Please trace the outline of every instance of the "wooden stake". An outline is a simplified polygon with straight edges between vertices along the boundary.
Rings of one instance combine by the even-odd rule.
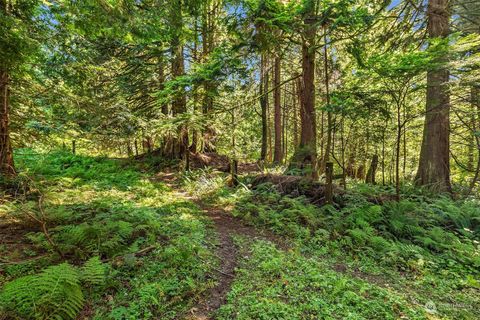
[[[326,165],[325,169],[326,177],[326,186],[325,193],[326,203],[329,204],[333,204],[333,162],[327,162]]]

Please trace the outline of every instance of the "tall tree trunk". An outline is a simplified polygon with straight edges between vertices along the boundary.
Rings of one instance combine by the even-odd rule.
[[[273,162],[277,164],[281,163],[283,158],[282,141],[282,126],[281,103],[281,98],[280,83],[281,73],[280,75],[281,67],[281,61],[279,57],[275,57],[274,64],[274,136],[274,155]]]
[[[298,119],[298,114],[299,106],[301,99],[301,89],[300,91],[301,84],[301,80],[299,77],[295,83],[294,81],[293,94],[293,131],[294,129],[293,138],[293,149],[294,153],[297,152],[299,144],[299,140]]]
[[[287,158],[288,152],[288,120],[287,113],[288,115],[288,110],[287,105],[288,107],[287,100],[287,90],[284,90],[283,98],[282,119],[282,149],[283,159]]]
[[[396,196],[396,200],[399,201],[400,199],[400,160],[401,138],[402,133],[401,120],[401,106],[397,104],[397,135],[396,140],[395,161],[395,176]]]
[[[232,157],[230,163],[231,182],[231,186],[236,186],[239,184],[238,175],[238,161],[236,151],[236,129],[235,114],[235,110],[234,108],[231,112],[231,139]]]
[[[480,86],[473,86],[471,89],[471,102],[473,111],[472,118],[474,119],[472,129],[476,147],[477,149],[477,162],[474,176],[471,182],[468,194],[471,194],[474,190],[477,183],[479,179],[480,171],[480,137],[476,134],[479,130],[480,126]]]
[[[133,155],[133,151],[131,145],[130,140],[127,140],[126,144],[127,146],[127,154],[130,159]]]
[[[214,45],[214,43],[215,19],[216,5],[212,6],[212,0],[206,0],[203,5],[201,33],[202,39],[202,57],[205,62],[208,58]],[[202,112],[209,120],[213,108],[214,98],[213,100],[214,83],[210,80],[207,79],[203,85],[204,90],[203,105]],[[203,130],[203,152],[216,152],[216,130],[211,126],[209,126]]]
[[[7,70],[0,69],[0,178],[5,177],[10,178],[16,175],[16,172],[14,164],[13,153],[10,136],[9,121],[9,96],[10,92],[9,87],[9,83],[10,79]],[[0,10],[4,15],[8,15],[10,10],[8,6],[8,2],[4,0],[0,0]]]
[[[172,74],[173,78],[183,76],[185,71],[183,46],[181,42],[181,30],[183,25],[182,12],[182,0],[176,0],[172,3],[171,22],[174,32],[171,42],[171,47],[173,59],[172,60]],[[175,144],[174,151],[174,156],[180,158],[186,159],[188,148],[188,132],[185,124],[179,128],[178,138]],[[176,88],[177,91],[173,100],[172,107],[173,113],[175,116],[186,112],[186,97],[184,88]]]
[[[347,173],[346,170],[345,151],[346,147],[345,138],[345,115],[342,115],[341,124],[341,130],[340,134],[341,144],[341,156],[342,176],[342,185],[345,191],[347,188],[346,177]]]
[[[260,86],[260,104],[261,108],[262,128],[261,154],[260,159],[262,161],[266,160],[268,144],[268,120],[267,116],[268,102],[268,63],[265,55],[262,55],[261,60]]]
[[[315,42],[316,28],[314,16],[315,14],[315,1],[311,0],[306,2],[306,12],[304,23],[304,39],[302,45],[302,85],[301,89],[302,95],[300,115],[301,115],[301,134],[299,150],[297,151],[293,161],[302,169],[304,175],[308,175],[314,179],[318,179],[317,164],[316,131],[315,100],[315,87],[314,83],[315,65]]]
[[[403,165],[402,172],[404,181],[406,178],[406,170],[408,153],[407,142],[407,125],[406,122],[403,126]],[[406,104],[404,104],[403,109],[403,118],[406,119],[407,119],[406,108]]]
[[[325,83],[326,96],[327,114],[327,139],[324,157],[323,160],[322,168],[324,168],[326,163],[330,161],[330,155],[332,151],[332,136],[333,132],[332,117],[332,113],[330,110],[330,99],[329,80],[328,57],[327,39],[326,32],[326,28],[324,31],[325,35],[324,38],[325,42],[324,49],[324,61]]]
[[[198,27],[198,19],[196,19],[194,23],[195,27],[194,34],[195,35],[194,40],[194,46],[192,51],[193,59],[194,62],[197,63],[199,62],[198,51],[198,34],[199,36]],[[191,143],[189,147],[189,150],[194,153],[196,153],[197,152],[199,135],[198,130],[194,128],[192,131]],[[193,108],[195,113],[197,112],[198,108],[198,87],[195,83],[193,86]]]
[[[14,164],[12,147],[10,138],[9,125],[9,77],[7,72],[0,70],[0,176],[11,177],[16,175]]]
[[[386,155],[385,144],[386,136],[385,138],[386,133],[387,125],[386,123],[382,131],[382,185],[385,185],[386,181],[385,174],[385,159]]]
[[[369,169],[368,169],[365,182],[368,183],[372,184],[376,184],[376,171],[378,166],[379,158],[378,154],[374,154],[372,158],[372,160]]]
[[[449,155],[450,143],[449,138],[450,122],[449,118],[450,108],[450,100],[448,90],[449,71],[442,66],[441,68],[428,71],[427,76],[427,94],[426,111],[422,144],[421,148],[419,166],[416,177],[416,184],[421,185],[430,186],[437,190],[451,192]],[[448,36],[449,32],[449,0],[429,0],[427,13],[428,19],[428,31],[430,39],[438,37],[444,38]],[[442,56],[438,62],[445,62],[445,58]]]
[[[158,90],[160,91],[164,90],[165,86],[165,58],[162,52],[158,57],[158,67],[157,71],[158,75]],[[169,133],[163,137],[160,148],[163,156],[169,157],[173,157],[173,152],[172,148],[174,144],[173,137],[171,133]],[[169,108],[168,103],[162,102],[161,108],[162,114],[167,118],[169,114]],[[143,151],[145,154],[145,144],[142,143],[143,147]]]
[[[267,105],[267,119],[268,123],[267,128],[267,136],[268,146],[267,151],[267,160],[270,164],[272,162],[273,158],[273,153],[272,134],[272,126],[273,122],[271,116],[272,113],[270,109],[270,105],[268,103]],[[267,97],[268,95],[268,90],[267,93]]]

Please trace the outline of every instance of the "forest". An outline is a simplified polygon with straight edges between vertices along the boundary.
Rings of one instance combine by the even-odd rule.
[[[0,0],[0,320],[57,319],[132,320],[136,319],[237,320],[364,319],[480,319],[480,0]]]

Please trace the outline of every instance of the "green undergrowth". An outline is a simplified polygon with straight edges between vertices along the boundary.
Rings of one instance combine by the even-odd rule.
[[[212,252],[212,234],[198,207],[179,198],[163,183],[150,179],[151,175],[142,171],[138,164],[125,161],[72,155],[63,151],[43,155],[30,152],[15,157],[20,173],[17,190],[24,191],[0,203],[0,219],[12,224],[21,234],[13,244],[1,246],[0,277],[0,318],[25,319],[73,319],[81,314],[83,318],[98,319],[172,319],[186,312],[198,295],[213,283],[210,276],[212,266],[216,264]],[[45,223],[47,233],[43,232],[40,221]]]
[[[426,319],[425,311],[420,306],[412,304],[404,297],[392,292],[359,279],[336,272],[330,269],[321,261],[306,258],[302,255],[292,251],[284,252],[275,248],[271,243],[263,242],[256,242],[248,248],[237,272],[237,277],[228,296],[228,301],[218,312],[218,319],[257,319],[261,320],[276,319],[395,319],[403,318],[416,319]]]
[[[351,183],[349,192],[345,195],[345,206],[339,209],[329,206],[319,207],[309,204],[306,198],[292,198],[278,194],[272,185],[264,184],[253,190],[248,187],[252,177],[243,177],[241,185],[234,190],[225,186],[225,176],[200,171],[191,175],[196,179],[185,179],[186,186],[212,204],[228,209],[232,214],[259,228],[264,228],[293,240],[304,257],[328,264],[329,268],[387,289],[394,296],[407,299],[412,304],[424,306],[431,317],[455,319],[479,319],[480,313],[477,307],[480,303],[480,201],[473,199],[455,201],[445,197],[429,195],[425,190],[416,190],[412,187],[404,187],[401,202],[386,201],[392,193],[392,188]],[[262,290],[255,293],[263,299],[277,299],[275,291]],[[338,296],[339,302],[348,306],[350,302]],[[360,289],[353,287],[352,291],[361,296]],[[357,317],[372,318],[360,312]],[[198,187],[198,180],[207,187]],[[352,319],[357,311],[352,307]],[[238,295],[238,301],[246,301]],[[237,294],[248,294],[246,290]],[[254,300],[260,298],[247,295]],[[373,318],[384,319],[379,316]]]

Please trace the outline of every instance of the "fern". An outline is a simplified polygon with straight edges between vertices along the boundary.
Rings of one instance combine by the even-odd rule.
[[[6,314],[24,319],[74,319],[83,306],[84,297],[81,289],[79,275],[76,269],[67,263],[49,267],[39,274],[22,277],[6,284],[0,295],[1,306]]]
[[[80,271],[80,278],[83,283],[90,286],[101,285],[105,282],[106,266],[98,257],[93,257],[86,262]]]
[[[347,231],[349,235],[350,235],[357,245],[363,246],[365,245],[367,241],[369,236],[364,230],[357,228],[353,229],[351,229]]]
[[[383,252],[389,250],[391,246],[390,242],[383,238],[384,237],[377,236],[373,236],[369,238],[370,245],[377,251]]]
[[[0,294],[0,311],[9,317],[24,319],[58,319],[63,320],[74,319],[83,306],[84,298],[81,284],[88,286],[97,286],[103,284],[105,280],[106,269],[106,265],[102,263],[97,256],[88,260],[83,267],[78,269],[66,263],[49,267],[36,275],[30,275],[19,278],[6,284]]]

